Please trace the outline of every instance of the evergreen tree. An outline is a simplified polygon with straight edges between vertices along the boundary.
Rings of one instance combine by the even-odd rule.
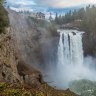
[[[52,13],[50,11],[50,15],[49,20],[52,21],[53,20],[52,16]]]
[[[58,24],[59,20],[58,18],[58,14],[56,13],[55,19],[55,23]]]

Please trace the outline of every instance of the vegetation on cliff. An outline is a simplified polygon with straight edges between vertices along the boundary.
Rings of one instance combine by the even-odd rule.
[[[9,24],[8,15],[7,17],[8,13],[7,12],[2,5],[4,4],[2,4],[3,2],[4,1],[0,0],[0,33],[4,32],[6,27],[10,26],[9,25]]]
[[[46,84],[44,84],[38,88],[39,87],[32,87],[31,85],[31,87],[27,85],[22,85],[22,86],[14,84],[14,85],[3,82],[0,82],[0,96],[76,96],[76,94],[75,94],[69,90],[69,89],[65,91],[55,90],[55,89],[50,87]]]

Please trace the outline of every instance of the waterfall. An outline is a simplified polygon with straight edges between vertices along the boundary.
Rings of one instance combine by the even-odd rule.
[[[62,30],[64,31],[60,31],[60,37],[58,49],[58,54],[57,52],[58,56],[58,63],[59,67],[61,63],[61,65],[71,64],[75,66],[76,64],[81,65],[83,64],[83,54],[82,39],[82,33],[75,30],[74,31],[72,30]]]
[[[96,77],[93,75],[96,74],[96,71],[93,65],[95,64],[95,61],[90,59],[89,57],[84,57],[83,54],[83,45],[82,41],[83,33],[85,33],[80,31],[74,30],[58,30],[59,34],[60,32],[60,37],[58,45],[57,57],[56,62],[57,60],[56,66],[52,67],[52,71],[49,70],[49,72],[47,80],[52,81],[51,85],[49,82],[50,85],[54,87],[55,85],[57,89],[62,89],[66,88],[65,89],[70,87],[70,84],[72,81],[85,79],[88,80],[92,80],[92,81],[96,80]]]

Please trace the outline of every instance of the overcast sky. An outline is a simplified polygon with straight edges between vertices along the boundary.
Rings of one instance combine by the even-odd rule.
[[[25,6],[26,6],[30,5],[28,6],[33,5],[38,5],[50,7],[63,8],[67,7],[78,6],[86,4],[96,4],[96,0],[6,0],[11,4]]]

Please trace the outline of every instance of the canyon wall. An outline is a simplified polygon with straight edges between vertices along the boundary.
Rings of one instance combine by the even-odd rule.
[[[16,68],[17,64],[17,58],[15,56],[15,51],[14,51],[12,39],[10,35],[10,29],[9,27],[6,31],[6,33],[4,33],[0,34],[0,80],[3,81],[12,82],[10,83],[20,82],[20,78],[18,74],[17,67]]]

